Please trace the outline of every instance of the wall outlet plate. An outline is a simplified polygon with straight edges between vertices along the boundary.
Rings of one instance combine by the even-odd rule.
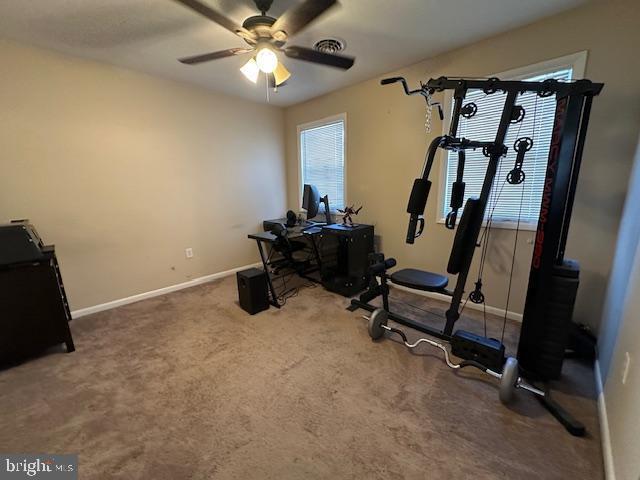
[[[185,249],[185,255],[187,259],[193,258],[193,249],[190,247]]]

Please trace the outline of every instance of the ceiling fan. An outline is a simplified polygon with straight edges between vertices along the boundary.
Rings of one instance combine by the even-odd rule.
[[[175,0],[220,25],[243,39],[250,46],[229,49],[178,59],[183,64],[193,65],[226,57],[255,53],[252,57],[240,70],[253,83],[257,82],[260,71],[268,75],[273,86],[280,86],[290,77],[290,73],[278,59],[276,52],[281,52],[289,58],[320,64],[347,70],[354,64],[355,59],[352,57],[328,53],[300,46],[285,46],[289,38],[302,30],[317,18],[337,3],[337,0],[306,0],[288,10],[277,19],[266,15],[274,0],[253,0],[261,14],[249,17],[240,25],[198,0]]]

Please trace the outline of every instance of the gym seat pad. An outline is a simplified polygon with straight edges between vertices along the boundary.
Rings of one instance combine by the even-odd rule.
[[[408,268],[394,272],[390,277],[391,281],[395,284],[418,290],[427,291],[435,291],[442,290],[448,285],[448,278],[445,276],[430,272]]]

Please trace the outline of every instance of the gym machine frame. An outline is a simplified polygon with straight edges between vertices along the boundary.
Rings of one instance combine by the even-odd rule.
[[[407,211],[411,214],[406,241],[411,244],[421,234],[424,227],[423,213],[430,187],[428,179],[438,148],[457,151],[462,164],[465,149],[481,148],[489,160],[480,195],[472,206],[468,200],[461,220],[460,231],[467,209],[475,209],[463,235],[457,232],[449,264],[451,268],[454,250],[458,249],[458,262],[457,273],[456,285],[453,291],[439,291],[452,297],[445,315],[446,323],[443,330],[438,330],[417,321],[389,311],[386,273],[382,272],[382,282],[378,289],[366,292],[358,299],[353,299],[350,309],[362,308],[371,312],[378,308],[367,303],[378,295],[383,295],[383,307],[390,319],[424,333],[448,341],[452,339],[454,325],[460,316],[460,307],[465,291],[465,287],[489,198],[500,160],[508,151],[504,143],[509,126],[520,114],[516,101],[519,94],[533,91],[542,98],[556,94],[556,106],[541,208],[536,233],[518,352],[520,368],[525,376],[534,380],[549,380],[537,366],[536,344],[543,334],[543,317],[550,294],[550,281],[554,266],[563,264],[569,225],[593,97],[601,92],[603,84],[584,80],[561,82],[552,79],[541,82],[507,81],[491,78],[486,80],[440,77],[421,84],[419,89],[409,90],[403,77],[383,79],[381,85],[401,82],[407,95],[422,95],[428,102],[432,94],[453,89],[454,106],[448,134],[434,138],[429,147],[422,177],[415,181]],[[506,96],[494,142],[480,142],[456,137],[466,92],[471,89],[478,89],[490,94],[502,91]],[[584,428],[547,395],[535,397],[574,435],[584,435]],[[454,225],[460,204],[453,208],[447,223]],[[457,179],[462,177],[460,168]]]

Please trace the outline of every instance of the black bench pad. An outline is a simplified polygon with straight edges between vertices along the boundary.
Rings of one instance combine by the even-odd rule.
[[[430,272],[408,268],[394,272],[390,277],[391,281],[395,284],[418,290],[427,291],[437,291],[442,290],[448,285],[448,278],[442,275]]]

